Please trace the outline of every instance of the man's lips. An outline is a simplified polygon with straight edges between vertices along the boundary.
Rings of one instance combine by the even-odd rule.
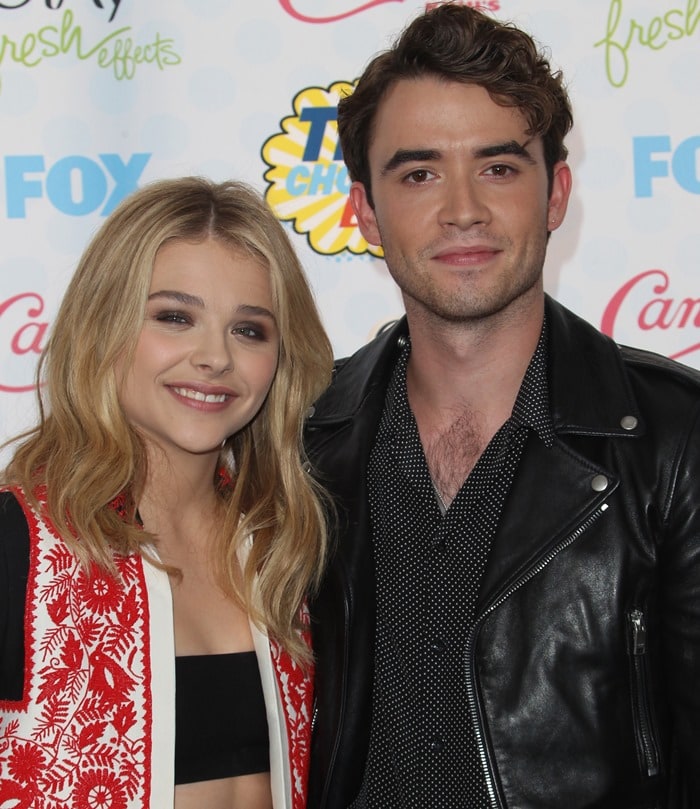
[[[433,255],[433,259],[442,263],[451,264],[457,266],[475,266],[491,260],[502,251],[499,249],[491,246],[483,245],[468,246],[457,246],[445,248],[439,251]]]

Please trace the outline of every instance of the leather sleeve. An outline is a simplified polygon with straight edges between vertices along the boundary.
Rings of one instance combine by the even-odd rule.
[[[24,615],[30,554],[28,525],[22,507],[11,492],[3,491],[0,495],[0,700],[18,701],[22,699],[24,672]]]
[[[664,516],[664,536],[660,573],[661,595],[662,653],[664,658],[675,741],[682,771],[689,784],[692,806],[700,806],[700,502],[700,402],[698,402],[684,441],[677,449],[675,459],[676,473],[671,482],[667,512]]]

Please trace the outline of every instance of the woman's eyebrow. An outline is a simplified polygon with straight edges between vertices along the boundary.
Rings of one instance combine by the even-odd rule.
[[[185,305],[189,305],[203,308],[205,304],[202,298],[184,292],[172,290],[160,290],[150,294],[148,298],[149,301],[162,298],[176,301]]]

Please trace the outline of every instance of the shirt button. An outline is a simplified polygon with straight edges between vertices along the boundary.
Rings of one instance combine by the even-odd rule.
[[[430,644],[430,649],[437,653],[444,653],[446,649],[445,642],[441,639],[434,639]]]
[[[429,744],[429,748],[431,752],[437,753],[441,753],[444,749],[445,744],[440,736],[436,735],[430,740]]]

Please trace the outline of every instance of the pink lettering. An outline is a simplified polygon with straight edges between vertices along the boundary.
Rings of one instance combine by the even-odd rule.
[[[293,0],[279,0],[280,4],[285,12],[294,18],[302,22],[317,24],[329,23],[341,20],[360,13],[374,7],[391,2],[404,2],[404,0],[371,0],[359,6],[333,16],[321,17],[308,16],[298,11],[294,8]]]
[[[40,355],[42,348],[41,344],[48,328],[48,323],[36,323],[32,322],[24,325],[18,330],[12,339],[11,346],[13,353],[21,355],[32,352]],[[29,338],[27,346],[22,345],[22,339],[27,334]]]
[[[10,330],[14,330],[9,339],[9,349],[14,355],[40,354],[43,348],[43,342],[48,330],[48,322],[34,320],[44,312],[44,299],[35,292],[27,292],[13,296],[0,303],[0,319],[20,317],[26,320],[20,327],[15,329],[13,324],[9,326]],[[8,385],[0,382],[0,391],[9,392],[25,392],[33,389],[35,384],[17,385]],[[0,321],[5,324],[5,319]]]
[[[668,291],[670,282],[668,274],[660,269],[650,269],[635,276],[625,283],[613,296],[604,311],[601,322],[601,331],[609,336],[614,337],[615,327],[621,308],[632,291],[642,286],[643,282],[655,279],[652,289],[653,297],[642,306],[637,317],[637,324],[640,329],[646,331],[654,329],[666,330],[671,329],[700,328],[700,299],[686,298],[676,302],[672,296],[661,296]],[[671,355],[671,359],[677,359],[700,349],[700,341],[678,351]]]

